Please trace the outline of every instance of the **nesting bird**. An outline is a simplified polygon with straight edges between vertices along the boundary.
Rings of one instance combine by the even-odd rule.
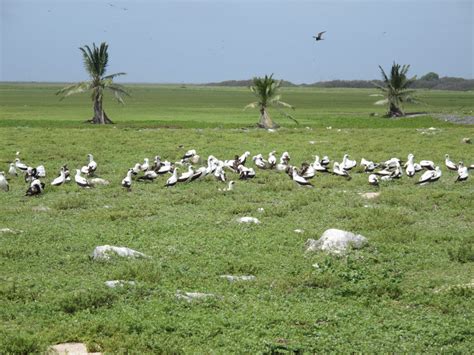
[[[467,180],[469,176],[468,167],[464,166],[463,162],[461,160],[458,165],[458,169],[457,170],[458,176],[456,180],[454,181],[457,182],[465,181]]]
[[[168,178],[167,183],[166,181],[165,187],[170,187],[176,185],[176,184],[178,181],[178,171],[177,169],[173,167],[173,169],[172,176]]]
[[[66,174],[65,169],[63,166],[60,170],[60,175],[54,179],[51,183],[52,186],[59,186],[66,182]]]
[[[442,174],[440,169],[437,165],[434,170],[428,170],[421,176],[419,180],[416,184],[418,184],[422,186],[436,181],[439,180]]]
[[[130,193],[131,190],[132,180],[133,169],[129,169],[126,176],[122,181],[121,183],[122,187],[127,189]]]
[[[34,179],[27,190],[25,195],[28,196],[32,196],[41,194],[44,190],[45,184],[38,179]]]
[[[378,175],[372,174],[370,174],[368,178],[368,180],[369,184],[375,186],[379,186],[379,180],[377,176]]]
[[[76,169],[75,181],[77,185],[83,188],[91,188],[92,186],[87,179],[81,176],[81,171],[80,169]]]
[[[450,159],[448,154],[445,154],[445,165],[449,170],[456,171],[458,170],[458,166],[453,162]]]
[[[6,192],[10,191],[9,190],[9,184],[5,177],[5,175],[3,171],[1,171],[0,174],[0,189]]]

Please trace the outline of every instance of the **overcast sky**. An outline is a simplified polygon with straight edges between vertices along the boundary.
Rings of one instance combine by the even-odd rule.
[[[367,1],[345,0],[318,1],[282,0],[153,0],[0,0],[0,69],[0,81],[79,81],[87,78],[78,46],[106,41],[109,45],[109,73],[125,71],[128,75],[120,80],[129,82],[182,83],[198,83],[247,78],[273,73],[278,77],[298,83],[338,79],[371,79],[379,77],[379,64],[388,70],[393,61],[403,64],[411,64],[410,73],[419,76],[431,71],[447,76],[474,78],[474,0],[381,0]],[[323,41],[315,42],[312,37],[316,32],[327,30]]]

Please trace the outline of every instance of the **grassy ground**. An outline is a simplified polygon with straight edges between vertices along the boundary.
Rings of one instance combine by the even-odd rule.
[[[397,120],[368,117],[368,112],[383,112],[371,105],[370,90],[288,90],[283,99],[296,105],[302,128],[286,122],[286,127],[274,133],[253,129],[243,130],[238,127],[249,126],[256,120],[256,112],[242,112],[241,107],[253,99],[244,89],[217,89],[166,87],[136,87],[136,98],[123,108],[110,105],[111,117],[119,123],[112,127],[93,127],[76,122],[90,116],[87,98],[76,98],[59,103],[51,94],[57,87],[33,85],[26,87],[2,85],[1,89],[0,138],[0,160],[4,170],[18,149],[28,164],[45,164],[49,182],[63,163],[75,168],[85,164],[86,154],[92,152],[99,164],[98,175],[111,181],[111,185],[83,191],[73,184],[57,188],[47,187],[45,194],[36,198],[24,198],[25,184],[19,179],[10,181],[12,191],[0,194],[0,227],[24,231],[18,234],[0,233],[0,349],[4,352],[40,352],[51,344],[69,341],[86,341],[90,350],[117,352],[276,352],[281,351],[338,352],[469,352],[474,339],[472,289],[445,287],[473,282],[474,192],[472,181],[454,185],[455,174],[444,170],[440,182],[422,188],[407,178],[380,186],[381,197],[365,201],[358,193],[371,191],[365,174],[354,172],[351,182],[332,176],[316,176],[314,190],[301,189],[284,175],[271,171],[258,171],[255,180],[236,183],[235,191],[223,194],[217,190],[222,185],[211,179],[164,189],[164,177],[151,184],[134,184],[131,194],[119,188],[126,169],[143,159],[157,154],[174,161],[187,149],[196,148],[202,157],[212,154],[227,160],[247,149],[253,154],[289,150],[294,164],[310,160],[315,153],[340,160],[345,152],[378,161],[414,153],[417,159],[432,159],[441,165],[447,152],[455,159],[474,164],[472,145],[460,143],[463,137],[474,137],[471,126],[456,126],[427,117]],[[327,228],[339,228],[366,235],[370,246],[341,258],[303,252],[306,239],[319,237]],[[152,257],[148,259],[95,262],[88,258],[95,246],[106,244],[131,247]],[[423,93],[439,112],[456,112],[470,100],[472,109],[472,93],[445,93]],[[191,303],[175,299],[176,290],[212,293],[218,297]],[[116,279],[135,280],[137,286],[120,289],[106,289],[103,281]],[[254,282],[230,283],[218,277],[223,274],[256,275]],[[249,215],[261,219],[261,225],[239,225],[235,219]],[[416,129],[438,127],[436,134],[424,134]],[[297,228],[305,230],[302,235],[292,231]],[[162,128],[167,125],[185,128]]]

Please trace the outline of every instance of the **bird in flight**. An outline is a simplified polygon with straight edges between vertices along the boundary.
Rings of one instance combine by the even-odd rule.
[[[317,41],[323,40],[322,35],[327,31],[324,31],[320,32],[315,36],[312,37],[315,38],[316,42]]]

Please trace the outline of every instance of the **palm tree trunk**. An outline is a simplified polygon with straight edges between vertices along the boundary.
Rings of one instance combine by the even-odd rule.
[[[400,108],[393,104],[390,104],[389,112],[389,116],[392,117],[400,117],[404,115],[403,111]]]
[[[272,129],[277,128],[280,126],[273,122],[265,107],[262,107],[260,110],[260,120],[258,124],[257,123],[258,127],[268,129]]]
[[[89,122],[95,124],[113,124],[113,122],[109,119],[102,106],[102,102],[99,98],[95,98],[94,101],[94,115],[92,119],[86,122]]]

